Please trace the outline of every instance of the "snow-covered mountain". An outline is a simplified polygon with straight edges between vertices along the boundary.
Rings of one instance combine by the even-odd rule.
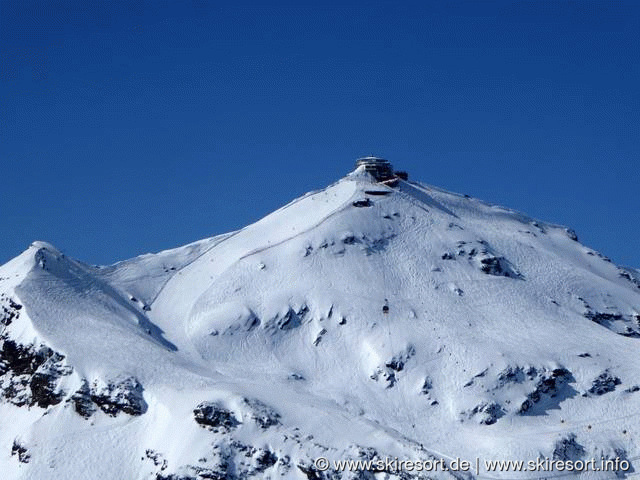
[[[90,266],[68,257],[49,244],[38,242],[0,268],[0,471],[3,479],[97,479],[552,478],[568,472],[487,472],[482,461],[503,460],[618,458],[636,466],[640,460],[640,272],[619,266],[581,243],[570,229],[536,221],[518,212],[396,177],[381,183],[362,166],[326,189],[309,193],[246,228],[162,253],[146,255],[105,267]],[[322,456],[332,461],[351,459],[468,460],[474,467],[468,472],[338,472],[333,464],[324,473],[315,461]],[[613,472],[587,472],[583,478],[612,478]]]

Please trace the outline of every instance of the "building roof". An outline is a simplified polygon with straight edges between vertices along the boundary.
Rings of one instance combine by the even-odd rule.
[[[385,166],[390,165],[389,161],[385,159],[373,156],[368,156],[357,159],[356,166],[366,165]]]

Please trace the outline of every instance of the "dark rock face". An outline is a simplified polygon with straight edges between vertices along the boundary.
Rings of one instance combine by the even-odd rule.
[[[606,313],[589,310],[584,314],[584,317],[621,335],[631,337],[640,338],[640,324],[638,321],[638,317],[634,317],[616,312],[614,313]]]
[[[623,320],[623,315],[616,313],[605,313],[589,311],[583,315],[593,321],[602,325],[615,320]]]
[[[108,383],[106,387],[96,391],[92,395],[92,399],[99,408],[109,415],[114,416],[121,412],[134,416],[144,414],[148,407],[143,397],[143,387],[135,378],[129,377],[117,383]]]
[[[405,349],[396,354],[382,365],[379,365],[370,376],[371,380],[378,381],[383,380],[386,384],[386,388],[393,388],[398,380],[398,374],[403,371],[408,360],[416,354],[414,345],[408,345]]]
[[[601,312],[594,310],[586,300],[580,296],[576,298],[583,303],[585,310],[584,317],[618,334],[629,337],[640,338],[640,315],[635,315],[625,314],[615,310],[611,306],[612,311],[608,312]]]
[[[11,456],[17,456],[20,463],[29,463],[31,456],[27,448],[23,445],[16,439],[13,443],[11,452]]]
[[[577,392],[567,385],[575,380],[571,372],[564,368],[557,368],[550,372],[546,371],[538,374],[534,390],[528,394],[526,399],[519,407],[518,414],[533,414],[546,412],[546,408],[543,408],[541,412],[534,411],[532,407],[545,399],[554,399],[558,398],[561,401],[570,396],[574,396]],[[554,402],[555,405],[560,402]],[[551,406],[546,407],[551,408]]]
[[[73,394],[70,400],[73,403],[75,411],[84,418],[89,418],[97,411],[97,407],[92,400],[90,387],[87,381],[83,380],[81,388]]]
[[[481,424],[489,424],[494,423],[507,413],[519,415],[545,415],[549,409],[557,409],[564,400],[574,397],[579,394],[570,384],[576,381],[570,371],[562,367],[551,370],[545,367],[510,365],[493,376],[488,368],[477,374],[466,383],[463,388],[475,389],[479,395],[489,394],[494,398],[499,391],[509,392],[514,387],[520,396],[523,390],[527,392],[524,400],[520,402],[514,402],[510,399],[502,401],[490,399],[486,399],[471,410],[463,411],[462,415],[470,418],[475,417]]]
[[[20,311],[23,307],[5,294],[0,294],[0,324],[5,326],[9,325],[20,316]]]
[[[320,471],[311,465],[297,465],[297,467],[305,476],[307,480],[325,480],[332,477],[328,477],[327,474]]]
[[[487,425],[491,425],[497,422],[498,419],[504,416],[505,412],[499,404],[495,402],[482,402],[471,410],[468,415],[469,418],[476,418],[480,424]]]
[[[415,355],[415,346],[409,345],[405,350],[393,356],[390,360],[385,363],[385,366],[397,372],[399,372],[403,370],[407,361]]]
[[[496,388],[499,388],[511,383],[521,383],[527,380],[534,380],[539,371],[534,367],[525,368],[518,366],[510,366],[498,374]]]
[[[46,408],[60,404],[67,395],[62,386],[62,379],[73,372],[73,368],[66,363],[65,356],[55,351],[45,344],[22,344],[9,337],[9,333],[3,333],[0,337],[0,398],[18,406],[35,406]],[[89,418],[99,408],[109,415],[114,416],[121,412],[131,415],[140,415],[148,410],[142,394],[143,388],[135,378],[127,378],[119,382],[109,383],[99,388],[96,381],[91,387],[85,379],[81,388],[66,400],[73,403],[75,411],[85,418]],[[9,298],[3,296],[2,324],[9,325],[18,318],[22,307]]]
[[[44,408],[60,403],[64,397],[65,393],[60,387],[61,377],[71,374],[72,368],[65,363],[63,355],[54,351],[45,345],[36,346],[19,344],[12,340],[4,333],[0,338],[0,395],[8,401],[18,406],[31,406],[35,405]]]
[[[354,201],[352,204],[355,207],[361,207],[359,208],[366,207],[371,207],[373,204],[370,199],[366,198],[366,199]]]
[[[522,278],[522,276],[513,268],[508,260],[502,256],[496,254],[486,241],[482,240],[471,242],[459,241],[456,246],[456,250],[443,253],[440,257],[444,260],[448,260],[465,259],[478,268],[481,272],[489,275],[509,277],[510,278]]]
[[[329,238],[323,239],[317,246],[307,245],[304,253],[304,257],[308,257],[313,254],[317,255],[327,253],[337,256],[343,256],[349,252],[359,251],[368,256],[380,253],[386,250],[391,242],[396,236],[396,234],[390,233],[371,236],[363,233],[355,233],[351,231],[346,231],[341,234],[339,238]]]
[[[433,387],[433,383],[430,377],[425,377],[422,386],[420,390],[420,393],[424,395],[429,395]]]
[[[309,307],[307,305],[303,305],[295,309],[290,307],[283,316],[279,314],[265,323],[265,328],[273,330],[292,330],[302,325],[309,311]]]
[[[202,477],[196,478],[198,477],[184,475],[172,474],[165,475],[161,473],[157,473],[155,479],[158,480],[199,480],[204,478],[206,477]],[[211,478],[219,478],[217,477],[208,477]]]
[[[250,399],[244,398],[243,403],[247,408],[249,418],[261,428],[266,429],[280,424],[280,414],[276,412],[273,408],[256,399]]]
[[[579,241],[577,233],[573,229],[569,228],[567,228],[566,227],[565,232],[568,238],[574,241]]]
[[[640,289],[640,278],[639,278],[635,275],[633,275],[630,271],[620,268],[618,269],[619,273],[619,276],[632,283],[636,288]]]
[[[164,458],[162,454],[152,449],[147,449],[145,452],[145,457],[153,462],[154,466],[159,467],[161,472],[167,469],[168,463],[166,459]]]
[[[511,277],[513,275],[509,268],[506,264],[506,260],[502,257],[489,256],[485,256],[479,259],[481,264],[481,268],[482,272],[491,275]]]
[[[464,384],[464,388],[470,387],[474,385],[478,380],[484,378],[487,374],[489,370],[488,368],[487,368],[482,371],[474,376],[474,377]]]
[[[202,402],[193,410],[195,421],[203,427],[209,427],[215,431],[222,431],[227,432],[237,427],[240,423],[233,414],[232,412],[224,408],[221,404],[212,402]]]
[[[602,395],[611,392],[615,390],[617,386],[621,384],[620,378],[614,376],[607,370],[600,374],[597,378],[593,380],[592,385],[588,391],[588,393],[596,395]]]
[[[129,415],[136,416],[144,414],[147,410],[148,406],[143,397],[143,387],[134,377],[128,377],[118,382],[110,382],[100,387],[95,381],[90,387],[85,380],[82,386],[70,399],[73,402],[75,411],[84,418],[88,418],[94,414],[98,408],[108,415],[115,417],[121,412]]]
[[[281,475],[290,468],[288,457],[279,457],[276,453],[264,448],[259,448],[236,440],[224,441],[214,444],[210,454],[198,460],[198,465],[188,464],[180,467],[172,473],[164,473],[167,468],[167,463],[162,454],[152,450],[147,450],[147,455],[142,458],[152,461],[157,470],[155,476],[156,480],[243,480],[249,478],[272,478],[265,472],[273,467],[277,468]]]
[[[553,459],[565,461],[570,460],[574,461],[583,458],[585,451],[584,447],[577,442],[575,433],[572,433],[565,437],[559,440],[555,444],[553,454]]]

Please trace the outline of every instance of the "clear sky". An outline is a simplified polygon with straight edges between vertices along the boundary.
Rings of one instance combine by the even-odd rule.
[[[640,267],[640,2],[608,1],[416,2],[272,2],[143,1],[60,1],[0,0],[0,264],[19,254],[34,240],[47,240],[71,256],[92,263],[106,264],[147,252],[165,249],[242,227],[307,191],[324,187],[350,171],[357,156],[373,154],[386,157],[417,180],[520,210],[540,219],[574,227],[582,241],[622,264]]]

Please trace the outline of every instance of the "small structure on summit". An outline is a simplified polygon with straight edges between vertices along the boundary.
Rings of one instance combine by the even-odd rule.
[[[394,178],[394,172],[391,163],[384,159],[373,156],[359,158],[356,162],[356,168],[364,166],[365,170],[369,173],[378,181],[385,181]]]

